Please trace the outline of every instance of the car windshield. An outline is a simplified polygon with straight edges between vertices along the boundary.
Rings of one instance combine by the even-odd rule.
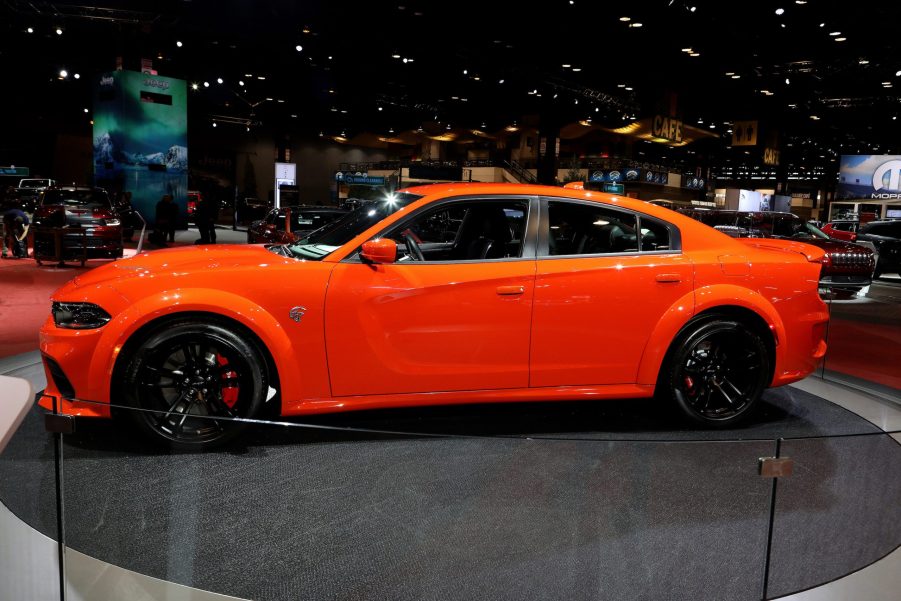
[[[285,247],[292,256],[305,259],[320,260],[364,231],[377,223],[389,215],[419,199],[422,196],[405,193],[399,193],[388,196],[384,199],[365,202],[336,221],[314,231],[304,238],[295,243]]]
[[[49,180],[37,180],[23,180],[20,184],[20,188],[41,188],[49,186]]]
[[[75,207],[96,208],[109,208],[111,204],[105,192],[101,190],[48,190],[43,196],[41,202],[42,206],[59,205],[63,205]]]

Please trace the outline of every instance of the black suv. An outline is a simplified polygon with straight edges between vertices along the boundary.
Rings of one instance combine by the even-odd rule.
[[[875,247],[878,254],[878,258],[874,277],[878,277],[884,273],[898,273],[901,269],[901,221],[873,221],[860,226],[858,233],[857,240],[871,242]]]

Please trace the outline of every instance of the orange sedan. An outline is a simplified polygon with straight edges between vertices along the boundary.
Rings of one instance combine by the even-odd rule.
[[[40,341],[48,383],[40,405],[71,415],[108,417],[114,405],[140,409],[128,412],[151,437],[184,448],[207,448],[236,436],[247,423],[227,418],[252,418],[269,406],[284,416],[374,408],[481,402],[656,397],[677,404],[690,419],[711,426],[733,425],[751,412],[765,389],[805,378],[824,354],[827,309],[817,292],[823,250],[791,241],[732,238],[680,214],[641,201],[582,190],[510,184],[447,184],[412,188],[364,205],[291,245],[193,247],[162,250],[114,262],[76,278],[54,294],[52,313],[41,330]]]

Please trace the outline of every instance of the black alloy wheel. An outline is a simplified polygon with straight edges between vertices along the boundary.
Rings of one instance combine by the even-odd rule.
[[[688,417],[694,421],[712,427],[726,427],[735,425],[751,413],[768,384],[771,362],[767,346],[758,334],[740,322],[716,318],[688,325],[678,339],[667,370],[665,383],[670,395]]]
[[[149,336],[133,355],[126,370],[123,389],[127,404],[137,410],[127,410],[142,431],[158,442],[183,450],[202,450],[220,445],[237,436],[249,424],[239,420],[253,418],[264,404],[268,389],[266,364],[256,346],[223,325],[194,321],[168,323]]]

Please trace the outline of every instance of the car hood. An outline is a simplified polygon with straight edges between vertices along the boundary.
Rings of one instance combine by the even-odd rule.
[[[95,269],[74,279],[73,284],[78,287],[95,286],[99,284],[111,285],[119,281],[139,277],[167,275],[180,276],[209,271],[225,272],[237,269],[248,268],[257,269],[277,264],[297,264],[297,260],[274,254],[261,245],[211,245],[166,249],[142,253],[131,258],[117,260],[112,263]]]

